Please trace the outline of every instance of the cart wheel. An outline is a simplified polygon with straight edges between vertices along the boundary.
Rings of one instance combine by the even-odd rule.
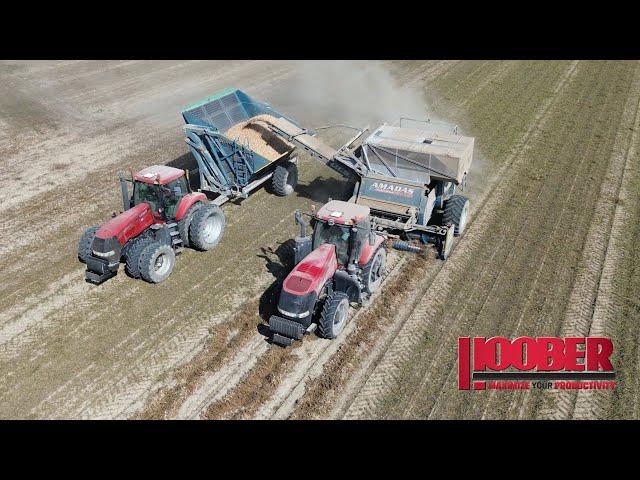
[[[444,240],[441,247],[441,260],[445,260],[449,257],[453,247],[455,229],[452,225],[448,230]]]
[[[272,183],[273,191],[279,196],[286,196],[292,194],[297,184],[298,178],[298,172],[297,165],[291,162],[287,162],[277,166],[273,176]]]
[[[450,199],[445,202],[443,218],[443,224],[447,225],[452,223],[455,227],[454,232],[455,236],[459,236],[463,234],[466,226],[469,209],[469,201],[467,197],[460,195],[453,195]]]

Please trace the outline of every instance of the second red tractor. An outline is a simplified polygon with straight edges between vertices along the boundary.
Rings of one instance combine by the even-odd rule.
[[[295,340],[301,339],[305,332],[316,330],[321,337],[332,339],[338,336],[346,323],[349,307],[352,302],[360,304],[380,287],[386,263],[386,252],[383,244],[385,237],[372,229],[369,207],[348,202],[334,200],[327,203],[312,217],[313,234],[306,236],[306,226],[299,212],[296,213],[296,221],[301,227],[301,235],[295,238],[294,255],[295,267],[284,280],[278,304],[278,315],[272,315],[269,320],[269,327],[273,334],[273,342],[287,347]]]
[[[90,283],[99,284],[116,275],[121,261],[125,263],[127,273],[134,278],[141,278],[152,283],[162,282],[170,275],[175,264],[175,258],[186,246],[201,250],[209,250],[217,245],[224,231],[225,219],[222,209],[214,203],[209,203],[204,193],[191,191],[185,171],[171,167],[155,165],[141,170],[130,179],[120,177],[123,201],[123,211],[101,226],[94,226],[86,229],[79,242],[78,259],[86,265],[85,279]],[[133,191],[130,198],[127,183],[132,183]]]

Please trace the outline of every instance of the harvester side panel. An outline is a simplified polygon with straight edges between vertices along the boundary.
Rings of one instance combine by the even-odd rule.
[[[461,183],[465,174],[468,173],[473,158],[474,141],[473,137],[466,137],[455,134],[447,134],[426,129],[405,128],[383,125],[367,138],[363,147],[364,152],[374,171],[379,174],[402,178],[408,180],[428,184],[432,180],[452,181],[457,184]]]

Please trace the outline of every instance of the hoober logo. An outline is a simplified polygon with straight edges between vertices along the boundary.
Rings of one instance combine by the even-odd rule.
[[[458,342],[458,386],[460,390],[517,390],[540,389],[589,389],[593,390],[612,389],[616,388],[615,373],[611,360],[614,345],[610,339],[602,337],[519,337],[512,340],[502,337],[459,337]]]

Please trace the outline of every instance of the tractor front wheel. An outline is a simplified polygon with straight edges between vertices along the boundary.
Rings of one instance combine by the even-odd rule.
[[[385,269],[386,261],[386,251],[384,247],[380,247],[369,261],[363,268],[362,276],[364,285],[364,289],[367,293],[372,294],[377,291],[380,286]]]
[[[272,183],[273,191],[279,196],[286,196],[292,194],[297,186],[298,176],[297,164],[291,162],[287,162],[277,166],[272,179]]]
[[[167,244],[154,241],[145,247],[140,256],[140,273],[142,278],[146,281],[152,283],[159,283],[166,280],[171,273],[175,264],[175,251]]]
[[[94,240],[96,232],[100,227],[98,226],[93,226],[86,229],[80,239],[78,249],[78,258],[82,263],[86,263],[86,259],[91,256],[93,240]]]
[[[223,235],[225,227],[225,218],[223,210],[218,206],[214,204],[207,204],[198,209],[194,214],[189,229],[190,245],[199,250],[206,251],[215,247],[219,242]]]
[[[343,292],[331,292],[325,301],[318,324],[318,333],[322,338],[332,339],[336,338],[342,331],[346,323],[350,304],[348,295]]]
[[[125,270],[127,274],[136,279],[140,278],[140,256],[145,248],[155,240],[147,236],[140,236],[129,241],[125,246],[123,251],[123,255],[125,258]]]

